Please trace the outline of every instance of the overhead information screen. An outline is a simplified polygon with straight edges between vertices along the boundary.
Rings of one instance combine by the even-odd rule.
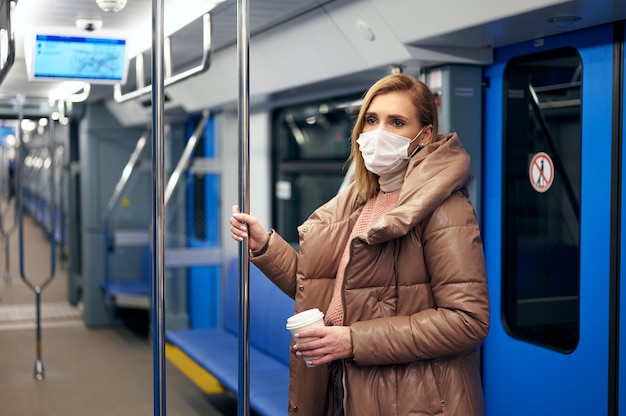
[[[124,83],[126,74],[126,39],[84,37],[80,36],[46,35],[37,34],[32,50],[32,73],[31,78],[35,80],[80,80],[93,83],[111,84],[116,83]]]

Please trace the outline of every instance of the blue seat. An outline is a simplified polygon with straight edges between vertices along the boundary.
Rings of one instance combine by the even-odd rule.
[[[141,248],[141,258],[140,260],[138,278],[127,278],[120,279],[115,276],[105,276],[105,279],[100,281],[100,287],[103,291],[107,299],[117,306],[128,306],[118,300],[121,298],[136,298],[142,300],[141,304],[149,305],[149,301],[151,296],[151,251],[149,246]],[[132,267],[128,266],[132,274]],[[138,305],[135,301],[132,305]],[[126,248],[120,248],[121,251]]]
[[[249,310],[250,318],[249,325],[250,357],[249,361],[250,387],[250,407],[261,415],[268,415],[286,414],[288,406],[289,360],[291,336],[285,327],[286,319],[294,312],[294,302],[263,275],[259,269],[250,265]],[[166,332],[166,341],[179,349],[219,381],[224,388],[237,394],[238,388],[238,334],[239,326],[238,263],[236,259],[230,264],[223,292],[222,301],[223,324],[222,328],[196,329],[186,329]]]

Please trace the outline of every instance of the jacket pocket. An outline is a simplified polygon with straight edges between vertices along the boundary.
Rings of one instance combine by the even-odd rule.
[[[407,366],[397,368],[401,373],[398,378],[398,415],[418,415],[422,416],[429,415],[443,415],[445,407],[443,401],[439,381],[435,373],[432,361],[428,360],[421,360],[412,363]]]

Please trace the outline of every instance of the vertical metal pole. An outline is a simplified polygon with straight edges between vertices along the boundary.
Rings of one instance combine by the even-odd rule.
[[[5,266],[4,281],[8,283],[12,282],[12,278],[10,272],[10,256],[9,252],[10,244],[10,239],[8,234],[7,233],[4,237],[5,260]],[[16,209],[14,206],[14,210]]]
[[[41,290],[37,285],[35,288],[36,322],[36,359],[34,369],[34,377],[38,380],[43,380],[45,377],[45,368],[43,364],[42,355],[42,344],[41,321]]]
[[[19,252],[19,263],[20,275],[25,285],[33,291],[35,295],[36,317],[36,359],[34,369],[34,377],[38,380],[43,380],[45,377],[45,370],[41,356],[42,346],[40,311],[42,289],[50,282],[54,275],[54,259],[51,260],[51,275],[44,282],[42,286],[35,285],[28,279],[25,272],[24,255],[24,238],[23,215],[23,175],[25,155],[25,147],[22,126],[24,97],[20,95],[17,96],[18,114],[17,139],[18,143],[18,150],[16,160],[16,209],[18,212],[19,234],[18,244]],[[51,194],[53,193],[53,189],[51,189]]]
[[[51,280],[54,276],[55,272],[56,259],[55,252],[55,231],[56,226],[55,217],[56,214],[55,209],[55,185],[54,181],[55,169],[55,135],[54,120],[51,113],[54,112],[54,102],[49,102],[50,112],[48,127],[49,145],[50,168],[49,187],[50,196],[49,200],[50,208],[49,214],[50,216],[49,223],[51,232],[50,239],[50,247],[51,267],[50,278],[40,286],[35,285],[33,289],[35,293],[36,315],[36,360],[34,372],[35,378],[42,380],[45,376],[45,371],[42,359],[42,342],[41,319],[41,295],[44,288]],[[24,279],[26,274],[22,272]]]
[[[153,162],[153,222],[152,227],[153,231],[152,240],[153,253],[152,262],[152,320],[153,342],[153,373],[154,401],[154,416],[161,416],[166,414],[166,399],[165,350],[164,335],[165,331],[164,312],[165,307],[164,290],[164,129],[164,7],[163,0],[152,0],[152,25],[153,29],[152,50],[152,109],[153,113],[152,124]]]
[[[49,105],[50,109],[50,113],[48,125],[49,147],[50,166],[49,169],[50,174],[49,181],[49,190],[50,194],[49,209],[50,221],[49,221],[51,233],[50,240],[50,249],[51,267],[50,276],[54,277],[56,269],[56,215],[57,209],[56,200],[57,196],[55,183],[56,165],[56,126],[53,114],[55,111],[56,102],[50,101]],[[42,285],[42,290],[49,283],[45,281]]]
[[[16,100],[18,108],[18,115],[16,133],[16,139],[17,147],[15,165],[15,179],[16,183],[15,188],[15,202],[16,218],[18,222],[18,250],[19,254],[18,261],[21,276],[23,275],[22,270],[24,270],[24,255],[23,243],[24,239],[23,230],[23,176],[25,151],[24,146],[24,136],[22,127],[23,115],[23,106],[24,96],[18,95]]]
[[[242,212],[249,213],[249,74],[249,7],[248,0],[238,0],[237,19],[238,33],[237,37],[238,55],[238,73],[239,77],[238,92],[238,112],[240,145],[239,150],[239,180],[240,196],[239,205]],[[248,243],[246,239],[240,246],[239,261],[239,353],[238,380],[239,384],[238,411],[238,416],[246,416],[250,414],[249,401],[250,388],[249,373],[249,278]]]

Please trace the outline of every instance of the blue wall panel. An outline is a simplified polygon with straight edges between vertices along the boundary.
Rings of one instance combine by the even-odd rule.
[[[207,266],[205,267],[191,267],[189,273],[189,315],[191,328],[207,328],[220,326],[220,312],[221,266]],[[217,173],[205,174],[204,181],[204,222],[203,239],[200,240],[194,236],[196,213],[193,212],[194,206],[193,178],[189,181],[188,198],[189,213],[187,217],[189,222],[188,227],[190,239],[189,247],[220,247],[219,200],[220,191],[219,187],[220,179]],[[204,158],[217,158],[215,123],[214,118],[210,116],[205,127],[204,140]],[[194,126],[189,126],[191,132]]]

